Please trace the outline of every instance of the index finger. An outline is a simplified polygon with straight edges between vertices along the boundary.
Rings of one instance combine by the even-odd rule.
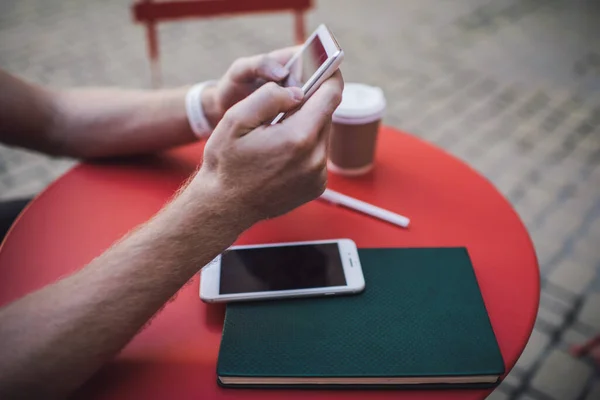
[[[268,56],[272,58],[282,65],[284,65],[300,50],[301,46],[300,45],[296,46],[293,46],[275,50],[269,53]]]
[[[338,70],[318,88],[310,98],[303,104],[301,108],[283,121],[281,123],[285,125],[297,127],[294,131],[310,135],[317,136],[321,129],[329,120],[335,110],[341,102],[344,83],[341,72]]]

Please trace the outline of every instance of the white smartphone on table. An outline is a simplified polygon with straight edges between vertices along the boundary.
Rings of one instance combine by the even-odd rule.
[[[324,81],[328,79],[339,67],[344,57],[344,53],[337,41],[331,32],[323,23],[311,35],[301,47],[297,53],[291,58],[285,66],[289,70],[289,74],[281,83],[284,87],[295,86],[302,88],[304,95],[304,101],[312,95]],[[275,124],[281,121],[287,116],[286,113],[280,113],[270,124]]]
[[[359,293],[364,289],[365,283],[356,245],[351,239],[339,239],[335,240],[283,243],[262,245],[234,246],[216,258],[200,271],[200,298],[206,302],[227,302],[345,294]]]

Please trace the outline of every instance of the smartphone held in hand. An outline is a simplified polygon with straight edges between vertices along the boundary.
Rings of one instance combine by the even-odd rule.
[[[293,86],[302,88],[305,100],[309,98],[319,87],[321,84],[334,74],[339,67],[344,57],[344,53],[331,32],[325,25],[320,25],[311,35],[297,52],[284,67],[289,71],[289,75],[283,80],[282,85],[286,87]],[[286,117],[286,113],[280,113],[270,124],[275,124],[281,121]]]

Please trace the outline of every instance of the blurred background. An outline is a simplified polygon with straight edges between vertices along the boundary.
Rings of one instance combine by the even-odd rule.
[[[329,25],[347,54],[342,70],[347,82],[356,81],[383,87],[389,104],[384,122],[436,144],[460,158],[491,180],[516,208],[530,232],[537,252],[542,276],[542,293],[537,323],[526,350],[505,382],[491,395],[491,399],[600,400],[600,370],[591,357],[573,358],[568,351],[571,345],[581,343],[600,332],[600,0],[566,0],[315,0],[303,19],[308,35],[320,22]],[[108,85],[132,88],[152,88],[152,79],[144,25],[134,23],[130,0],[83,1],[79,0],[0,0],[0,67],[35,82],[59,87]],[[194,83],[220,76],[234,59],[294,44],[294,15],[288,12],[174,21],[158,25],[162,87]],[[0,146],[0,200],[35,194],[67,170],[74,161],[47,157]]]

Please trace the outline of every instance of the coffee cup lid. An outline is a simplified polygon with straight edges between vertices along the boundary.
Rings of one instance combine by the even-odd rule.
[[[373,122],[381,118],[386,106],[385,98],[382,90],[378,87],[357,83],[346,83],[343,91],[341,103],[335,111],[333,115],[333,122],[353,124],[361,124]]]

